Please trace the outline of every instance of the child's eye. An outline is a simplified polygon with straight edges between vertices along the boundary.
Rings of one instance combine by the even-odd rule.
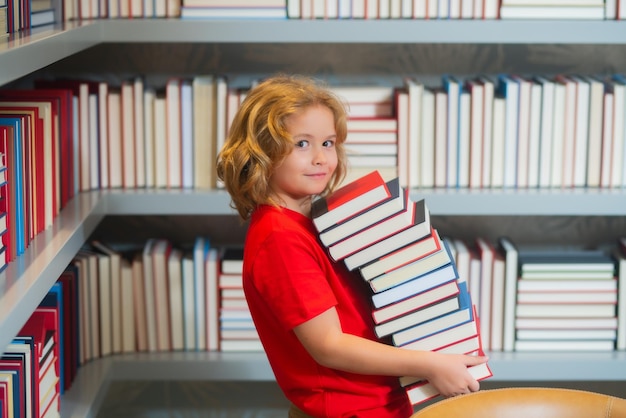
[[[306,140],[298,140],[297,142],[296,140],[295,146],[299,148],[303,148],[307,146],[308,145],[308,141]]]
[[[325,140],[323,144],[324,147],[330,148],[334,147],[335,143],[335,141],[333,140]]]

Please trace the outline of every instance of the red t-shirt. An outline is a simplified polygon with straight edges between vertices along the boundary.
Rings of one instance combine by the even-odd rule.
[[[332,262],[317,239],[318,235],[311,220],[299,213],[283,208],[262,206],[253,213],[245,244],[243,280],[245,294],[259,335],[278,383],[288,399],[306,413],[315,417],[408,418],[413,411],[398,378],[355,374],[321,366],[308,354],[295,335],[293,328],[335,306],[344,332],[375,340],[371,316],[371,293],[363,279],[349,272],[342,264]]]

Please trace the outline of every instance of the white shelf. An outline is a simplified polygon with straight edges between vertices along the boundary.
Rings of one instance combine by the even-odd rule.
[[[102,42],[183,42],[266,43],[367,43],[422,44],[443,43],[476,44],[619,44],[625,43],[626,23],[618,21],[586,21],[564,20],[547,21],[511,20],[367,20],[274,20],[270,19],[226,20],[217,19],[211,20],[149,19],[129,20],[121,19],[101,22]]]
[[[430,189],[426,190],[413,190],[411,194],[413,199],[425,199],[432,215],[503,216],[531,216],[535,215],[556,216],[626,216],[626,190],[578,189],[483,189]],[[233,215],[237,213],[229,206],[230,199],[227,193],[222,190],[116,190],[102,192],[105,213],[113,215],[156,215],[160,214],[181,215]]]
[[[291,43],[392,44],[626,44],[626,21],[586,21],[564,20],[549,21],[499,20],[268,20],[192,20],[170,19],[106,19],[96,21],[68,22],[62,25],[40,28],[11,35],[5,40],[0,40],[0,85],[8,83],[66,57],[101,43],[167,43],[178,42],[201,43],[268,43],[287,44]]]

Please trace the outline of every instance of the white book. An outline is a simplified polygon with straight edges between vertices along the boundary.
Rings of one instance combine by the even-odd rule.
[[[228,85],[226,78],[222,76],[219,76],[215,78],[216,84],[216,89],[215,120],[216,138],[215,140],[216,152],[220,151],[225,143],[228,129],[227,122],[227,113],[226,109],[227,105]],[[224,188],[220,180],[215,183],[217,187]],[[303,18],[305,18],[305,7],[303,2],[302,8]]]
[[[89,190],[91,186],[90,173],[90,153],[89,149],[90,145],[89,138],[89,85],[86,83],[80,83],[79,88],[79,111],[78,115],[79,137],[79,148],[78,146],[80,173],[80,191],[85,191]]]
[[[475,241],[480,261],[480,284],[479,289],[480,295],[479,299],[480,303],[478,306],[478,313],[480,320],[480,332],[483,339],[484,348],[490,351],[491,335],[491,326],[493,298],[492,292],[493,288],[493,270],[494,250],[491,244],[484,237],[477,237]]]
[[[143,285],[145,309],[145,318],[147,337],[147,351],[158,351],[157,306],[155,298],[155,290],[153,277],[154,273],[153,271],[152,254],[153,247],[156,243],[156,239],[148,239],[144,246],[142,254],[143,280]]]
[[[569,77],[561,76],[557,76],[557,81],[565,86],[564,115],[564,130],[562,148],[562,153],[559,157],[562,162],[562,176],[561,183],[557,186],[566,187],[570,187],[574,186],[575,152],[576,112],[576,102],[577,98],[576,89],[576,82]]]
[[[398,145],[397,162],[396,161],[398,175],[401,187],[409,187],[409,164],[411,156],[409,154],[409,122],[410,118],[409,111],[409,95],[407,91],[399,90],[396,94],[396,102],[398,126],[397,141]],[[351,164],[357,164],[354,158],[349,158]],[[367,163],[368,166],[373,164]]]
[[[99,298],[98,303],[98,313],[100,337],[100,355],[107,356],[113,353],[112,330],[112,308],[111,304],[112,300],[111,287],[111,261],[108,255],[101,253],[97,255],[97,266],[98,264],[97,281],[98,287],[97,294]]]
[[[168,294],[169,310],[169,317],[171,332],[171,350],[183,350],[185,346],[184,342],[183,287],[182,258],[182,251],[177,248],[172,248],[167,259],[167,274],[169,281],[169,290]]]
[[[407,157],[408,157],[407,165],[408,171],[407,181],[408,187],[414,188],[421,186],[419,178],[419,173],[420,169],[419,162],[421,157],[420,152],[422,148],[421,140],[422,128],[422,97],[425,85],[412,79],[406,79],[406,83],[408,88],[408,108],[409,116]],[[404,0],[403,4],[410,3]]]
[[[166,98],[158,94],[154,100],[154,115],[153,119],[154,123],[154,144],[153,148],[154,152],[154,165],[155,181],[154,186],[160,188],[166,188],[168,185],[168,144],[167,133]]]
[[[500,79],[501,86],[500,87],[504,95],[505,101],[505,123],[503,173],[503,187],[516,187],[516,182],[518,158],[517,154],[518,150],[517,144],[519,113],[519,84],[510,77],[505,76]]]
[[[121,87],[121,105],[122,135],[121,139],[122,145],[122,183],[122,187],[128,189],[136,187],[136,179],[135,172],[136,166],[135,145],[135,130],[134,100],[133,85],[128,81],[123,81]]]
[[[485,88],[483,84],[480,80],[468,80],[468,88],[470,93],[471,101],[470,109],[471,113],[470,136],[469,142],[470,146],[469,180],[468,184],[470,188],[479,188],[483,186],[483,155],[487,149],[491,150],[491,144],[485,145],[488,141],[484,133],[485,119],[484,115],[487,98],[485,95]],[[490,161],[489,155],[485,155],[485,161]]]
[[[155,106],[156,94],[154,90],[150,88],[145,88],[143,96],[143,121],[145,141],[144,156],[145,186],[149,188],[155,187],[156,183],[155,160],[155,122],[154,118],[155,114]]]
[[[181,126],[181,80],[173,78],[166,82],[166,143],[167,145],[165,149],[167,153],[166,160],[167,188],[177,188],[182,186],[182,149]]]
[[[216,351],[220,348],[219,331],[219,292],[218,283],[219,261],[219,252],[217,248],[210,248],[205,260],[205,274],[206,282],[205,286],[206,314],[206,335],[207,339],[206,346],[207,350],[212,351]]]
[[[108,150],[109,144],[109,137],[108,126],[109,122],[108,95],[108,83],[104,82],[98,82],[98,106],[99,110],[98,115],[99,142],[98,146],[99,164],[99,171],[100,187],[103,189],[109,189],[109,154]]]
[[[99,149],[99,138],[98,121],[99,117],[98,102],[98,97],[97,93],[90,93],[88,96],[88,106],[89,130],[88,137],[89,144],[90,178],[90,189],[98,189],[100,186],[100,175],[98,165],[99,157],[98,153]]]
[[[120,262],[121,299],[121,306],[120,310],[121,316],[121,334],[122,338],[121,353],[130,353],[136,351],[135,338],[135,319],[134,314],[136,308],[134,304],[134,287],[132,265],[130,261],[121,257]]]
[[[540,135],[538,186],[543,188],[551,186],[552,144],[553,144],[554,102],[555,86],[552,80],[542,77],[536,77],[536,81],[540,84],[542,89],[540,122],[541,126],[540,131]]]
[[[503,254],[505,261],[504,296],[503,319],[503,351],[513,351],[515,339],[515,315],[518,273],[518,251],[514,244],[507,238],[503,237],[498,240],[499,251]]]
[[[195,303],[194,266],[194,258],[184,255],[181,260],[182,268],[182,288],[183,310],[183,318],[184,350],[189,351],[195,351],[196,347],[195,314]]]
[[[462,88],[459,98],[459,120],[458,124],[457,165],[457,177],[455,183],[457,187],[466,188],[469,186],[470,167],[470,143],[471,107],[471,98],[469,93],[466,89]]]
[[[589,124],[588,147],[586,166],[587,165],[585,184],[588,187],[599,187],[602,162],[602,137],[604,104],[604,85],[599,79],[592,77],[587,77],[590,87],[589,116]]]
[[[461,83],[457,78],[447,75],[443,75],[443,85],[447,95],[446,143],[446,153],[445,164],[446,174],[445,187],[456,187],[458,176],[457,172],[458,168],[459,125],[459,111],[461,91]],[[440,1],[440,17],[442,17],[441,12],[442,4]],[[447,11],[446,9],[445,16],[447,19]]]
[[[518,88],[517,141],[517,163],[515,179],[515,185],[520,188],[524,188],[528,187],[529,155],[529,137],[531,102],[531,81],[521,76],[513,76],[513,78],[518,84]]]
[[[435,96],[433,91],[427,87],[422,90],[422,102],[421,107],[422,113],[421,118],[420,149],[418,150],[419,158],[413,164],[418,166],[419,172],[419,177],[417,187],[429,188],[434,186],[435,160]]]
[[[434,170],[434,187],[446,187],[447,176],[448,134],[447,136],[448,104],[448,95],[446,91],[437,89],[435,92],[435,125]]]
[[[535,188],[539,186],[540,143],[541,125],[541,113],[542,85],[534,81],[531,82],[530,101],[529,139],[528,150],[528,188]]]
[[[550,180],[551,187],[559,187],[563,186],[563,171],[564,165],[563,161],[564,155],[565,133],[566,103],[566,87],[561,83],[555,81],[554,88],[554,92],[553,123],[551,173]]]
[[[504,152],[505,151],[506,101],[503,97],[495,96],[493,103],[493,120],[491,162],[491,169],[490,186],[495,188],[504,186]]]
[[[611,166],[610,162],[612,157],[613,149],[613,134],[614,104],[614,95],[612,90],[605,92],[603,102],[604,106],[602,138],[602,160],[600,176],[600,187],[607,188],[611,186]]]
[[[121,158],[122,152],[121,97],[120,92],[109,89],[108,96],[108,131],[109,135],[108,144],[108,151],[110,156],[118,156],[115,158],[109,158],[108,175],[109,180],[108,183],[110,188],[121,188],[123,179],[122,178],[123,169]]]
[[[626,163],[624,160],[624,153],[626,146],[624,143],[626,136],[626,127],[624,119],[626,112],[626,81],[619,80],[615,80],[614,84],[613,121],[613,140],[611,180],[611,187],[620,187],[624,185],[622,181],[624,167]]]
[[[506,261],[504,255],[496,250],[494,254],[492,272],[492,298],[490,324],[490,337],[489,350],[494,351],[503,351],[504,323],[505,288],[506,282]]]
[[[146,305],[146,297],[144,281],[145,281],[143,263],[144,265],[143,251],[141,254],[137,254],[131,261],[131,268],[133,287],[133,298],[135,325],[135,332],[136,348],[138,352],[149,351],[149,344]]]
[[[574,149],[573,172],[573,187],[582,187],[586,186],[588,154],[589,134],[590,101],[591,89],[589,81],[585,77],[572,76],[573,81],[576,83],[575,120]]]
[[[135,173],[135,183],[136,187],[146,187],[146,170],[145,166],[146,162],[146,141],[144,117],[145,116],[144,105],[144,83],[142,77],[136,77],[133,81],[133,104],[134,126],[135,152],[135,165],[134,169]]]
[[[109,308],[111,311],[110,315],[111,353],[118,353],[122,352],[122,288],[121,265],[121,255],[115,250],[99,241],[92,241],[92,246],[97,250],[108,257],[110,284],[110,295]]]
[[[190,81],[182,80],[180,90],[180,107],[181,151],[181,169],[182,173],[181,186],[184,188],[194,188],[194,152],[193,129],[193,105],[192,86]],[[205,160],[206,165],[211,166],[210,162]]]
[[[214,164],[210,163],[216,158],[217,154],[215,139],[215,85],[213,76],[209,75],[198,75],[193,78],[192,84],[193,96],[193,149],[194,163],[193,161],[194,175],[193,182],[195,187],[201,189],[206,189],[215,187],[215,181]],[[289,1],[287,6],[294,7],[291,5],[300,2]],[[293,13],[297,12],[292,10]]]

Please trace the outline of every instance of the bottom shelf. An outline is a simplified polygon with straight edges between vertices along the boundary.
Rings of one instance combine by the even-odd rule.
[[[81,367],[72,387],[62,398],[61,417],[95,418],[111,381],[147,380],[152,381],[273,381],[274,377],[264,352],[231,353],[214,352],[170,352],[166,353],[144,353],[116,355],[91,362]],[[570,353],[526,352],[513,352],[509,353],[497,352],[488,353],[490,366],[493,372],[492,382],[591,381],[626,381],[626,351],[615,352],[597,353],[574,352]]]

